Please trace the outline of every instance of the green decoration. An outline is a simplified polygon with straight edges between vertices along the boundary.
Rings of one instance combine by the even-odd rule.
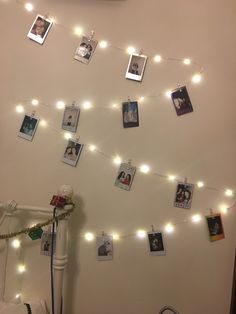
[[[43,230],[41,227],[36,229],[31,230],[28,234],[31,239],[34,240],[41,239],[43,231]]]

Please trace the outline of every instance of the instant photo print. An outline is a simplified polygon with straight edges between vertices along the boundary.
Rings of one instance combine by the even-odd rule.
[[[137,81],[142,81],[143,76],[145,67],[147,60],[147,56],[143,55],[133,54],[131,54],[125,77],[128,79],[134,80]]]
[[[113,237],[109,235],[106,235],[102,236],[97,236],[96,241],[97,260],[99,261],[103,261],[112,260],[113,258]]]
[[[177,185],[175,197],[174,206],[179,208],[190,209],[191,207],[192,199],[193,195],[194,185],[192,184],[182,182],[178,182]]]
[[[193,109],[191,101],[187,91],[186,85],[171,92],[171,96],[176,112],[176,113],[178,116],[183,115],[188,113],[193,112]]]
[[[148,232],[149,249],[150,255],[154,255],[161,256],[166,254],[165,252],[163,240],[162,233],[160,232],[154,231],[152,232]]]
[[[46,18],[40,15],[37,15],[33,23],[29,32],[28,33],[27,37],[36,42],[40,44],[43,44],[50,29],[53,23],[53,22]]]
[[[115,186],[116,186],[127,191],[129,191],[131,187],[135,173],[136,169],[136,167],[132,166],[128,163],[122,163],[120,166],[115,182]]]
[[[22,138],[27,140],[32,141],[33,138],[39,122],[39,119],[36,118],[32,116],[26,115],[25,115],[19,132],[18,136]]]
[[[75,106],[76,105],[72,105],[70,106],[66,106],[65,110],[64,111],[63,119],[62,124],[62,129],[72,132],[76,132],[77,128],[80,111],[79,107]]]
[[[128,101],[122,103],[123,124],[124,129],[125,128],[138,127],[139,125],[139,119],[138,106],[138,102],[136,101]]]
[[[62,160],[65,163],[75,167],[76,166],[79,159],[79,157],[81,153],[83,146],[82,144],[76,141],[69,139],[65,150],[64,153]]]
[[[90,61],[92,57],[97,45],[97,41],[93,39],[88,38],[90,37],[83,36],[79,46],[77,48],[74,57],[74,59],[79,61],[85,64],[88,64]]]
[[[41,255],[51,256],[52,246],[52,232],[46,231],[44,232],[43,233],[41,239],[41,252],[40,250]],[[55,254],[56,240],[56,235],[54,232],[53,241],[53,251]]]
[[[223,239],[225,238],[221,216],[220,214],[213,214],[206,217],[208,227],[210,240],[211,242]]]

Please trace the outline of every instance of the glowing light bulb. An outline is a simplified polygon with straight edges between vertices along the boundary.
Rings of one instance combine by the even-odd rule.
[[[111,107],[115,109],[119,108],[118,107],[118,106],[115,102],[114,105],[113,103]]]
[[[33,5],[30,3],[26,3],[25,5],[25,9],[30,12],[33,11]]]
[[[47,121],[43,120],[41,120],[40,123],[41,126],[46,127],[47,125]]]
[[[176,177],[172,175],[169,175],[168,178],[168,180],[173,181],[177,180],[176,179]]]
[[[160,55],[157,55],[154,57],[154,61],[158,63],[161,62],[162,58]]]
[[[140,166],[140,171],[143,173],[148,173],[150,171],[150,167],[148,165],[144,164]]]
[[[187,65],[191,64],[191,60],[189,58],[185,58],[183,61],[184,64]]]
[[[138,230],[137,232],[137,236],[140,238],[145,238],[146,236],[146,231],[144,230]]]
[[[12,247],[17,249],[18,248],[20,247],[21,243],[18,239],[14,239],[12,242]]]
[[[232,196],[233,195],[233,191],[229,189],[226,189],[225,191],[225,195],[228,196]]]
[[[77,26],[77,27],[74,28],[74,34],[78,36],[81,36],[83,32],[82,28]]]
[[[165,93],[165,94],[167,98],[171,98],[172,91],[171,90],[167,90]]]
[[[26,270],[26,266],[22,264],[21,263],[18,267],[18,272],[20,273],[24,273]]]
[[[196,223],[200,222],[201,218],[202,217],[198,214],[194,215],[191,217],[192,222]]]
[[[227,214],[228,212],[228,207],[227,206],[223,204],[223,205],[220,206],[220,209],[223,214]]]
[[[89,148],[90,151],[94,152],[96,150],[96,146],[94,145],[90,145]]]
[[[49,18],[52,23],[56,23],[56,19],[53,17],[51,17]]]
[[[194,76],[193,74],[192,81],[194,83],[199,83],[202,79],[202,78],[201,74],[195,74]]]
[[[20,298],[21,294],[19,294],[19,293],[15,295],[15,298],[18,299]]]
[[[127,48],[127,53],[130,54],[134,54],[136,50],[135,49],[135,48],[131,46]]]
[[[87,101],[86,100],[83,104],[83,109],[87,110],[91,108],[92,108],[92,106],[91,102]]]
[[[39,103],[40,102],[36,99],[33,99],[31,102],[32,105],[37,106]]]
[[[142,95],[139,99],[140,102],[144,101],[145,97],[143,96]]]
[[[173,224],[169,223],[165,226],[165,231],[168,233],[172,233],[174,231],[174,227]]]
[[[85,234],[85,238],[87,241],[91,241],[94,240],[94,235],[91,233],[89,232]]]
[[[114,240],[119,240],[120,238],[119,234],[114,233],[115,234],[112,234],[113,241]]]
[[[122,161],[122,160],[120,156],[116,156],[113,158],[113,162],[117,165],[120,165]]]
[[[65,107],[65,103],[62,101],[58,101],[56,104],[57,109],[64,109]]]
[[[64,132],[64,138],[68,140],[72,138],[72,137],[71,133],[66,132],[65,134]]]
[[[22,105],[18,105],[17,107],[16,105],[16,110],[19,114],[20,113],[24,112],[24,107]]]
[[[198,183],[197,181],[197,186],[200,188],[204,187],[204,182],[200,181]]]
[[[99,44],[100,48],[104,48],[102,49],[107,48],[108,44],[107,41],[103,40],[102,41],[101,40]]]

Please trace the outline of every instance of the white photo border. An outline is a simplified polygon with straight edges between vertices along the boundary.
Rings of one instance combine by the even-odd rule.
[[[142,80],[145,68],[148,57],[146,55],[132,54],[131,53],[130,57],[126,73],[126,78],[129,79],[141,82]],[[142,58],[144,59],[144,63],[142,68],[141,73],[140,75],[130,73],[129,71],[133,57],[137,57]]]
[[[42,45],[44,42],[50,29],[53,24],[53,21],[49,20],[51,19],[48,19],[41,15],[37,15],[27,35],[27,37],[36,42]],[[44,20],[49,23],[49,25],[43,37],[41,38],[38,36],[32,33],[33,28],[38,18],[40,18]]]
[[[18,135],[20,137],[29,141],[32,141],[38,125],[40,120],[40,119],[34,116],[32,116],[25,114],[23,119],[22,122]],[[36,123],[33,129],[33,131],[31,135],[28,134],[24,132],[21,132],[22,127],[23,129],[24,123],[26,118],[29,118],[29,120],[33,120],[32,119],[36,120]]]

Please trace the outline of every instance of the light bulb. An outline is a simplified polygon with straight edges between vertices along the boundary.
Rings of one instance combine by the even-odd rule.
[[[165,231],[168,233],[172,233],[174,231],[174,227],[173,224],[169,223],[165,226]]]
[[[201,74],[195,74],[194,76],[193,74],[192,81],[194,83],[199,83],[202,79],[202,78]]]
[[[96,146],[94,145],[90,145],[89,148],[90,151],[94,152],[96,150]]]
[[[233,195],[233,191],[229,189],[226,189],[225,191],[225,195],[228,196],[232,196]]]
[[[80,27],[75,27],[74,30],[74,34],[78,36],[81,36],[83,32],[82,28]]]
[[[21,243],[18,239],[14,239],[12,242],[12,247],[17,249],[18,248],[20,247]]]
[[[94,239],[94,235],[91,233],[89,232],[85,234],[85,239],[88,241],[92,241]]]
[[[40,102],[36,99],[32,99],[31,104],[35,106],[37,106],[39,103]]]
[[[19,293],[15,295],[15,298],[18,299],[20,298],[21,294],[19,294]]]
[[[169,175],[168,178],[168,180],[173,181],[177,180],[176,179],[176,177],[172,175]]]
[[[134,54],[135,52],[135,48],[131,46],[127,48],[127,53],[130,54]]]
[[[65,134],[64,132],[64,138],[68,140],[72,138],[72,137],[71,133],[66,132]]]
[[[228,207],[226,205],[222,205],[221,204],[220,209],[223,214],[227,214],[228,212]]]
[[[111,107],[115,109],[119,108],[118,107],[118,106],[115,102],[114,105],[113,103]]]
[[[157,55],[154,57],[154,61],[158,63],[161,62],[162,58],[160,55]]]
[[[139,99],[140,103],[141,102],[146,98],[143,96],[141,96]]]
[[[91,108],[92,108],[92,106],[91,102],[87,101],[86,100],[83,104],[83,109],[87,110]]]
[[[19,114],[20,113],[24,112],[24,107],[22,105],[18,105],[17,107],[16,105],[16,110]]]
[[[197,223],[201,220],[201,216],[198,214],[194,215],[191,217],[192,222]]]
[[[137,232],[137,236],[140,238],[145,238],[146,236],[146,231],[144,230],[138,230]]]
[[[148,173],[150,171],[150,167],[148,165],[144,164],[140,166],[140,171],[143,173]]]
[[[49,18],[52,23],[56,23],[56,19],[53,17],[51,17]]]
[[[65,107],[65,103],[62,101],[58,101],[56,104],[57,109],[64,109]]]
[[[185,58],[183,61],[184,64],[187,65],[191,64],[191,60],[189,58]]]
[[[204,186],[204,183],[202,181],[198,181],[200,182],[197,182],[197,186],[200,188]]]
[[[167,90],[165,93],[165,94],[167,98],[171,98],[172,91],[171,90]]]
[[[25,5],[25,9],[30,12],[33,11],[33,5],[30,3],[26,3]]]
[[[112,233],[113,240],[119,240],[120,238],[119,234],[114,233],[113,235]]]
[[[41,120],[40,123],[41,126],[46,127],[47,126],[47,122],[45,120]]]
[[[120,165],[122,161],[122,160],[120,156],[116,156],[113,158],[113,162],[117,165]]]
[[[99,43],[100,48],[104,48],[103,49],[107,47],[108,45],[107,41],[103,40],[99,42]]]
[[[21,263],[18,267],[18,272],[20,273],[24,273],[26,270],[26,266],[22,264]]]

